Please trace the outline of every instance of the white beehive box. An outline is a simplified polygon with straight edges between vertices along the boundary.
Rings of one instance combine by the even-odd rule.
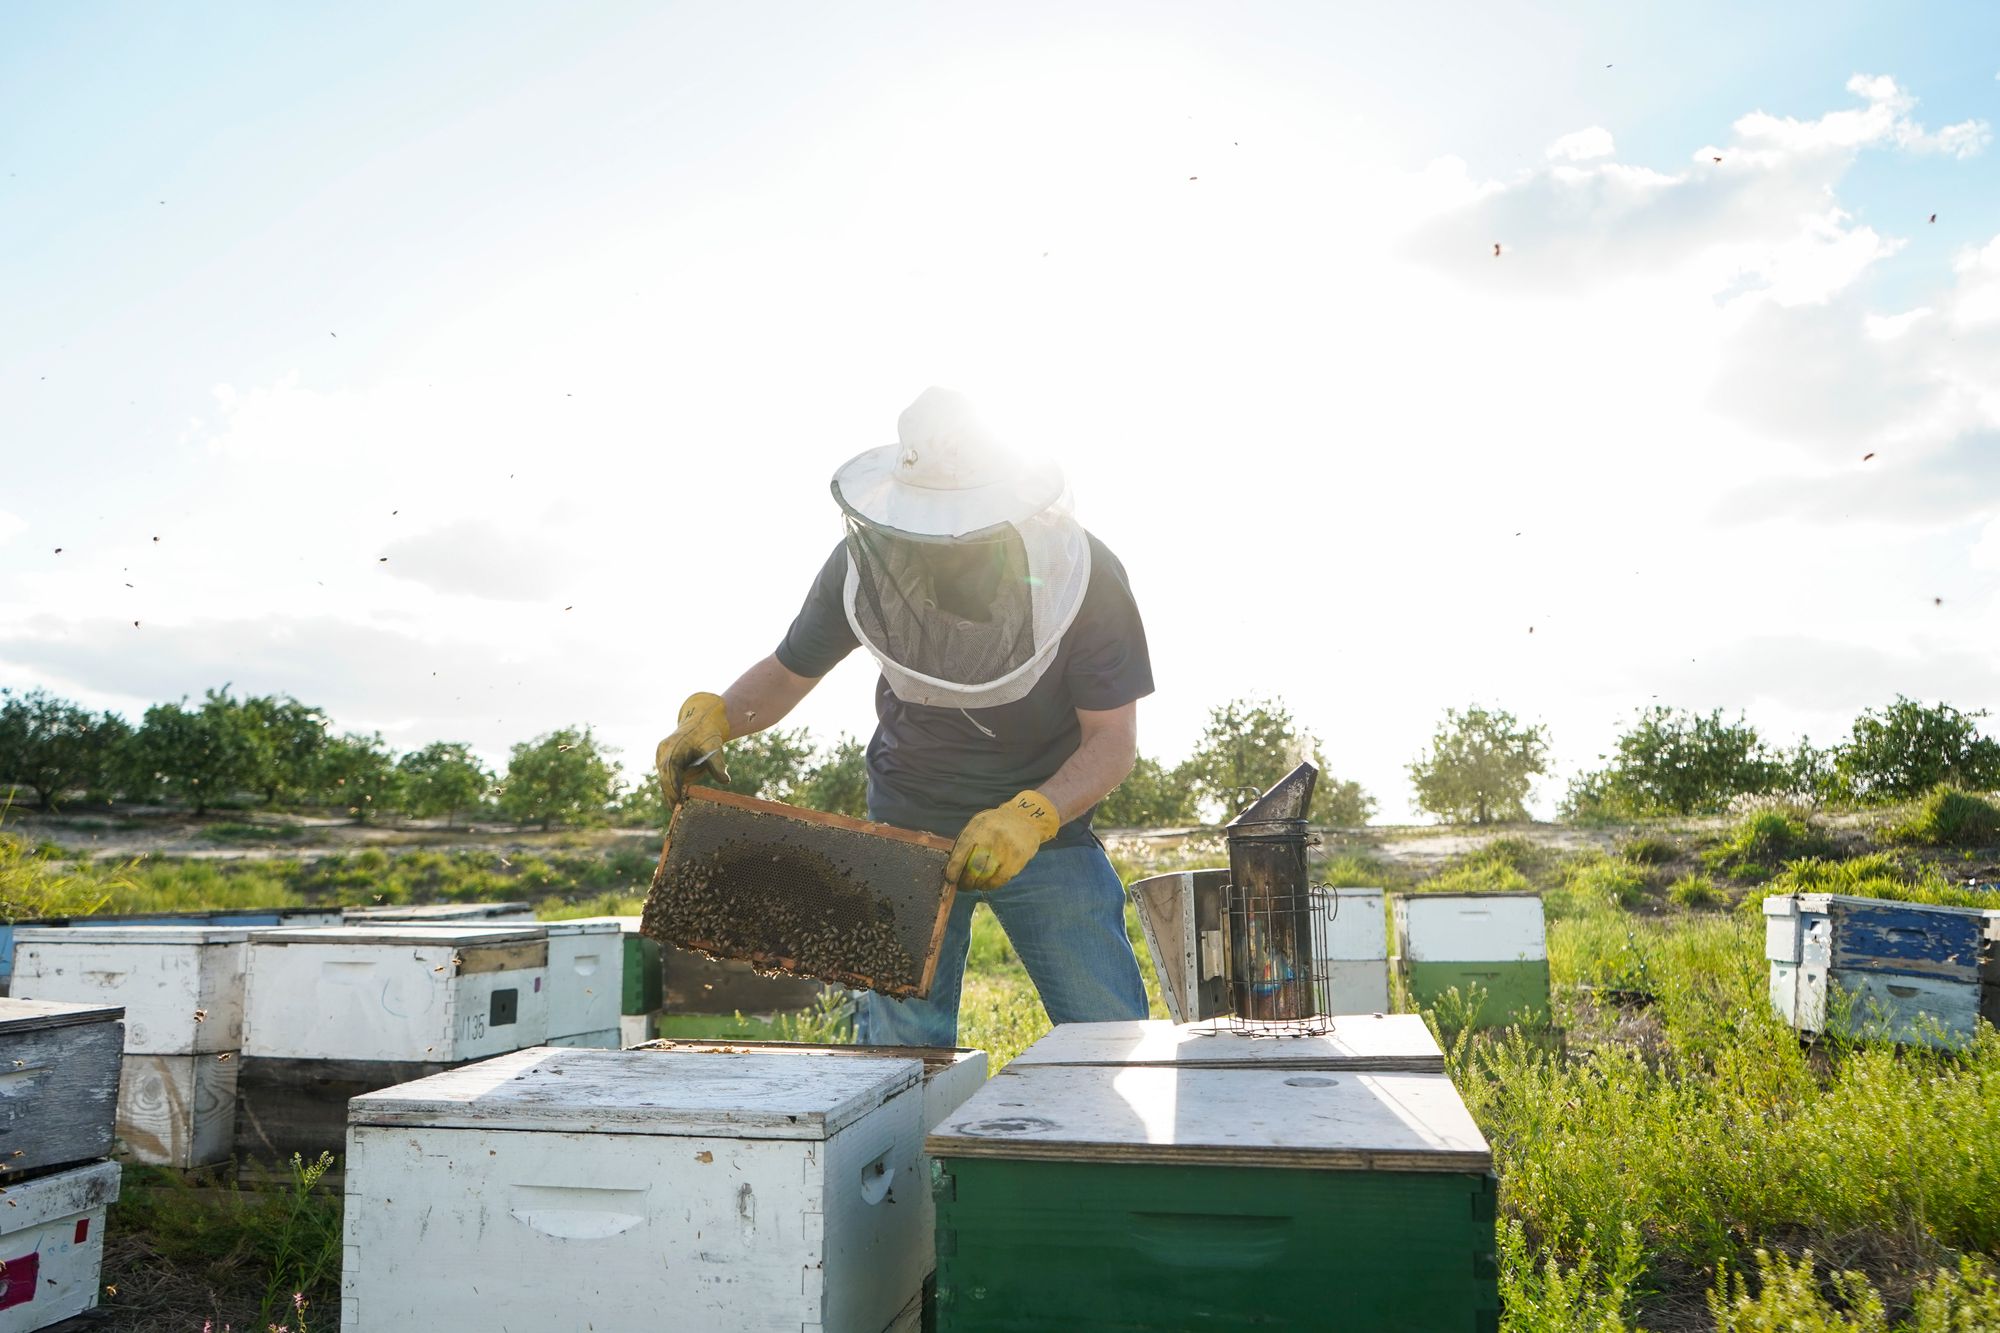
[[[252,932],[249,954],[244,1051],[246,1057],[451,1062],[477,1059],[540,1044],[546,1038],[549,1010],[547,979],[548,942],[538,931],[470,926],[456,930],[369,925]]]
[[[1385,892],[1380,888],[1349,888],[1314,891],[1325,904],[1321,909],[1324,926],[1321,957],[1341,961],[1378,961],[1387,959],[1387,921],[1384,909]]]
[[[81,1005],[0,997],[0,1150],[0,1165],[15,1175],[106,1157],[111,1151],[123,1044],[121,1010],[115,1006]]]
[[[183,925],[130,925],[84,929],[38,928],[18,930],[12,992],[15,997],[122,1006],[125,1010],[125,1051],[134,1054],[210,1054],[239,1049],[242,1040],[244,968],[246,929]]]
[[[0,1274],[0,1333],[31,1333],[95,1307],[98,1303],[106,1209],[118,1197],[121,1172],[116,1163],[96,1162],[8,1186],[5,1207],[0,1207],[0,1259],[7,1266]]]
[[[127,1055],[118,1081],[117,1138],[121,1156],[138,1163],[186,1169],[223,1162],[231,1156],[236,1122],[238,1073],[242,1062],[230,1053],[196,1055]]]
[[[618,1045],[623,1048],[636,1047],[655,1038],[658,1026],[656,1012],[636,1014],[621,1014],[618,1027],[619,1035]]]
[[[920,1234],[922,1066],[916,1059],[802,1059],[792,1055],[540,1050],[506,1056],[356,1099],[350,1104],[342,1330],[675,1327],[714,1333],[881,1333],[920,1289],[930,1237]]]
[[[619,1028],[614,1027],[603,1031],[582,1033],[561,1037],[550,1037],[546,1044],[552,1047],[617,1050],[623,1045]]]
[[[621,1008],[624,943],[621,927],[615,920],[601,918],[543,922],[549,938],[550,1039],[612,1031],[614,1048]]]
[[[1541,961],[1547,959],[1542,900],[1536,893],[1500,893],[1474,894],[1423,893],[1398,896],[1393,906],[1399,953],[1407,962],[1504,962]]]

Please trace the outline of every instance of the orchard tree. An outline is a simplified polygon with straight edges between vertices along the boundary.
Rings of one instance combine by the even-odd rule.
[[[1741,716],[1731,723],[1719,710],[1707,715],[1658,706],[1641,710],[1634,725],[1620,736],[1605,768],[1575,778],[1565,802],[1565,813],[1573,815],[1641,816],[1661,814],[1701,814],[1721,812],[1738,795],[1761,795],[1793,787],[1794,768],[1785,755],[1771,749]]]
[[[2000,743],[1982,734],[1978,724],[1985,712],[1966,713],[1942,702],[1929,707],[1901,695],[1881,711],[1867,710],[1854,722],[1849,741],[1836,748],[1833,761],[1834,786],[1841,794],[1872,802],[1913,798],[1944,782],[1977,792],[2000,788]]]
[[[828,750],[819,752],[803,776],[785,791],[784,800],[809,808],[859,818],[867,818],[867,782],[865,749],[859,741],[843,734]]]
[[[1472,706],[1462,712],[1449,708],[1428,749],[1408,766],[1418,807],[1451,822],[1485,823],[1528,818],[1524,803],[1534,778],[1547,772],[1548,737],[1545,726],[1524,726],[1509,713]]]
[[[588,726],[558,730],[512,748],[507,774],[496,792],[503,815],[518,821],[539,821],[545,830],[555,822],[584,823],[601,819],[616,795],[619,783],[610,748],[600,746]]]
[[[1215,809],[1225,821],[1279,781],[1301,762],[1311,761],[1322,768],[1308,818],[1323,824],[1361,823],[1372,810],[1374,802],[1354,783],[1335,780],[1321,765],[1318,739],[1298,723],[1281,699],[1238,699],[1211,710],[1208,724],[1188,760],[1173,774],[1192,792],[1195,803]]]
[[[145,795],[160,791],[187,804],[197,816],[237,794],[254,789],[259,774],[257,740],[247,715],[224,691],[210,690],[200,708],[188,708],[185,701],[151,706],[131,742],[133,764],[128,786]]]
[[[1196,795],[1189,782],[1190,774],[1186,767],[1170,771],[1154,759],[1142,756],[1136,760],[1132,772],[1098,805],[1096,820],[1108,828],[1153,828],[1182,827],[1197,823]]]
[[[366,823],[373,814],[400,809],[401,775],[380,734],[349,733],[328,739],[316,765],[315,790],[320,801],[346,810],[357,823]]]
[[[288,696],[272,695],[247,698],[241,705],[256,741],[258,774],[256,781],[266,805],[301,803],[313,793],[328,745],[328,719],[323,711]]]
[[[0,781],[28,786],[35,791],[40,809],[53,810],[70,791],[100,792],[106,789],[132,729],[121,719],[110,713],[96,714],[39,689],[20,697],[0,689]]]
[[[403,784],[403,807],[410,815],[420,818],[446,817],[447,827],[452,827],[459,814],[478,805],[493,785],[493,776],[481,765],[465,742],[435,742],[403,756],[397,765]]]
[[[728,743],[719,759],[731,777],[724,789],[743,795],[781,801],[806,778],[813,761],[815,748],[809,732],[804,728],[787,731],[771,728]]]

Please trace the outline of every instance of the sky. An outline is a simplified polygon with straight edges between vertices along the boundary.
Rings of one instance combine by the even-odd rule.
[[[1743,712],[1774,741],[1829,740],[1898,693],[1980,709],[2000,700],[2000,9],[1984,3],[1613,6],[1449,4],[19,5],[0,7],[0,687],[46,689],[127,715],[213,687],[292,694],[399,748],[464,739],[498,764],[515,741],[588,722],[637,776],[688,692],[720,689],[777,643],[841,527],[826,482],[840,461],[894,438],[897,413],[929,383],[967,391],[1010,438],[1064,462],[1083,522],[1121,556],[1145,617],[1159,690],[1140,707],[1141,751],[1174,762],[1227,698],[1281,697],[1392,821],[1412,818],[1406,767],[1449,707],[1498,707],[1549,728],[1555,765],[1532,803],[1544,815],[1643,705]],[[826,737],[871,729],[872,663],[856,653],[788,719]]]

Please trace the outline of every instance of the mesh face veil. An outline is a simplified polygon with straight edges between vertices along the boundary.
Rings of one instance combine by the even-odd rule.
[[[997,524],[967,536],[923,536],[878,526],[850,510],[847,515],[845,605],[850,626],[878,663],[893,693],[907,703],[968,709],[996,707],[1026,697],[1054,661],[1062,638],[1079,611],[1091,572],[1088,538],[1072,516],[1066,496],[1027,519]]]

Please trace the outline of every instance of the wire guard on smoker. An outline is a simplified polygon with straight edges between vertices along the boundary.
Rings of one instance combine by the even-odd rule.
[[[1324,1034],[1333,1028],[1327,1010],[1330,991],[1329,927],[1338,898],[1310,884],[1306,856],[1313,841],[1306,818],[1317,777],[1317,767],[1303,762],[1225,827],[1230,863],[1230,882],[1226,890],[1228,939],[1225,972],[1232,1012],[1218,1023],[1230,1030],[1275,1036]]]

